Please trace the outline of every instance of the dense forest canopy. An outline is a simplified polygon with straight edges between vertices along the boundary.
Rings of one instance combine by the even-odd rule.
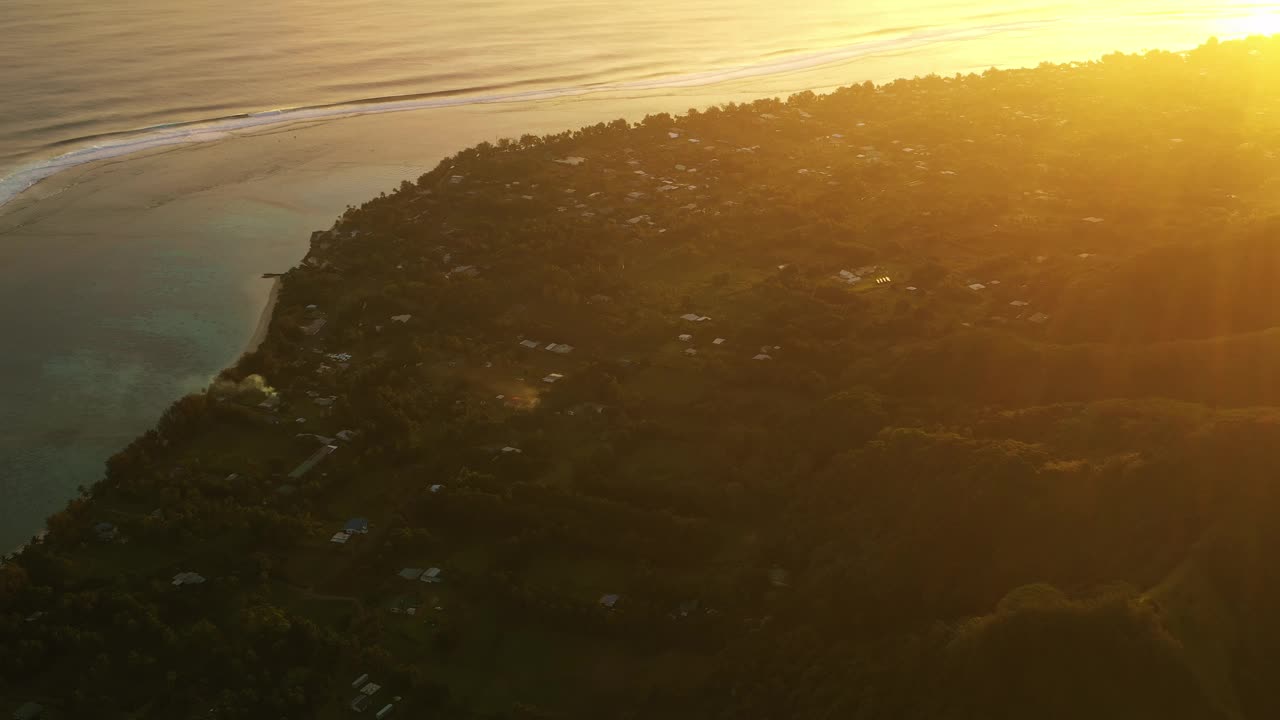
[[[285,277],[267,341],[203,393],[177,401],[154,429],[110,460],[103,480],[49,520],[48,532],[0,568],[0,709],[37,701],[51,718],[331,718],[371,716],[469,718],[1265,718],[1280,714],[1280,624],[1269,613],[1280,601],[1280,497],[1275,450],[1280,440],[1280,38],[1254,38],[1191,50],[847,88],[481,144],[343,215]]]

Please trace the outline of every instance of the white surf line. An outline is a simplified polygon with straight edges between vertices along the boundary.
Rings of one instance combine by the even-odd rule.
[[[67,169],[94,162],[117,158],[155,148],[213,141],[231,137],[232,132],[300,122],[458,106],[539,101],[612,92],[630,92],[706,86],[733,81],[793,73],[841,63],[889,51],[912,50],[940,43],[975,40],[1003,33],[1115,18],[1065,18],[1057,16],[994,24],[928,30],[734,68],[710,70],[653,79],[523,91],[483,96],[428,97],[368,102],[355,101],[322,106],[275,109],[202,122],[171,123],[120,133],[118,137],[20,167],[0,180],[0,208],[37,183]]]

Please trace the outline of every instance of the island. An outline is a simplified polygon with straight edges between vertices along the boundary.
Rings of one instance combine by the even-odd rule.
[[[1167,52],[844,88],[480,144],[342,215],[281,282],[266,338],[203,392],[180,399],[0,571],[0,709],[48,718],[1265,718],[1280,715],[1280,622],[1270,619],[1280,593],[1280,127],[1280,36]]]

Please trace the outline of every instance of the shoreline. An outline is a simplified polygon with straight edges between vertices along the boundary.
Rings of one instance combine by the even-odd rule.
[[[256,328],[247,345],[244,354],[254,353],[266,339],[278,300],[283,278],[278,276],[272,279],[272,286],[265,305],[260,315]]]

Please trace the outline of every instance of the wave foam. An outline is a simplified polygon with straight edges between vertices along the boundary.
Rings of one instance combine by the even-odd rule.
[[[0,179],[0,208],[40,181],[77,166],[117,158],[152,149],[220,140],[237,131],[258,129],[275,125],[455,106],[539,101],[611,92],[630,92],[697,87],[816,69],[882,53],[912,50],[939,43],[978,39],[1000,33],[1044,27],[1062,22],[1062,18],[1042,18],[976,26],[926,29],[893,37],[883,37],[837,48],[770,60],[752,65],[655,78],[476,95],[448,91],[354,100],[341,103],[269,110],[196,121],[161,124],[135,130],[103,134],[56,143],[60,145],[92,143],[66,153],[31,163]]]

